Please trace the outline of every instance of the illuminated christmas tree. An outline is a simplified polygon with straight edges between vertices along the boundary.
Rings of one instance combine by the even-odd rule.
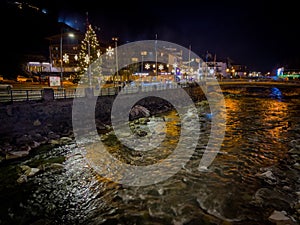
[[[99,42],[97,38],[97,36],[91,24],[88,24],[87,27],[84,40],[83,39],[80,46],[80,50],[78,58],[79,65],[80,71],[78,72],[82,75],[90,73],[93,73],[90,75],[96,75],[95,72],[97,71],[89,71],[89,67],[99,56],[99,50],[100,52],[99,46]]]

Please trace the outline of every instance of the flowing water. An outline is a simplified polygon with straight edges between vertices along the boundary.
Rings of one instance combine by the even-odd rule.
[[[83,158],[80,150],[74,141],[62,146],[45,146],[36,151],[27,159],[3,163],[0,167],[0,224],[147,224],[251,224],[255,225],[272,224],[268,219],[274,210],[285,211],[295,224],[299,218],[295,207],[300,189],[299,168],[295,168],[299,158],[294,161],[287,161],[288,152],[293,148],[293,143],[300,138],[300,101],[297,90],[274,88],[260,89],[231,89],[224,90],[226,106],[226,133],[219,153],[207,171],[199,171],[198,166],[210,135],[211,117],[208,104],[204,101],[198,105],[201,132],[199,142],[193,155],[188,162],[179,172],[162,182],[146,186],[134,187],[117,184],[96,173]],[[178,116],[175,111],[153,117],[150,121],[157,121],[163,116],[167,126],[164,144],[144,157],[125,148],[118,141],[112,132],[102,135],[101,139],[112,155],[123,158],[127,163],[132,161],[140,165],[154,163],[168,156],[177,143],[180,129]],[[17,182],[20,177],[20,168],[25,165],[41,169],[33,176],[27,176],[25,182]],[[269,172],[269,176],[263,177],[264,172]]]

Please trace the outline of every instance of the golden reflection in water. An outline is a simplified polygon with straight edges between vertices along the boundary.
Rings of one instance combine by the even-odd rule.
[[[288,104],[285,102],[277,99],[247,98],[236,99],[226,98],[227,118],[226,135],[223,143],[224,151],[229,153],[228,157],[238,154],[240,161],[243,157],[245,162],[248,166],[253,165],[268,166],[278,162],[278,161],[287,152],[286,142],[289,123]]]
[[[225,133],[235,134],[235,141],[237,137],[238,138],[241,138],[241,133],[240,135],[237,133],[235,132],[242,126],[240,118],[239,113],[241,109],[240,102],[240,100],[235,99],[225,98],[226,112],[226,119],[227,123],[226,125],[226,129]]]
[[[260,106],[263,111],[264,109],[264,114],[263,112],[260,118],[261,118],[261,122],[268,128],[268,132],[267,134],[270,138],[274,138],[278,139],[278,138],[282,137],[283,133],[287,132],[288,124],[287,118],[288,114],[288,108],[286,103],[281,101],[271,100],[269,101],[262,101]]]
[[[225,179],[226,177],[230,177],[234,174],[237,174],[239,170],[238,164],[232,162],[239,162],[239,150],[240,152],[239,144],[243,142],[243,136],[241,130],[242,124],[240,119],[240,115],[241,109],[240,100],[232,98],[224,98],[225,102],[226,110],[226,123],[225,134],[224,138],[220,152],[223,152],[217,156],[214,163],[223,165],[221,166],[226,169],[222,170],[221,174],[215,174],[218,178],[220,175]]]
[[[109,182],[113,180],[104,177],[114,177],[115,181],[121,181],[124,176],[123,172],[126,165],[131,166],[145,166],[157,163],[167,158],[176,148],[179,141],[181,127],[180,122],[180,118],[176,111],[169,113],[151,119],[155,120],[159,117],[161,122],[162,119],[165,124],[165,129],[160,131],[166,133],[165,138],[158,147],[148,151],[140,151],[128,148],[119,141],[116,135],[112,132],[102,135],[101,141],[98,140],[92,143],[85,145],[85,157],[87,160],[90,167],[96,169],[99,175],[98,180]]]
[[[249,126],[253,125],[259,125],[257,129],[263,128],[269,131],[265,134],[269,137],[276,138],[280,138],[283,132],[286,132],[288,125],[287,117],[288,115],[288,108],[286,103],[281,101],[273,100],[270,99],[266,100],[257,100],[257,102],[254,98],[255,104],[252,102],[248,103],[240,100],[227,98],[225,100],[227,112],[227,119],[228,123],[226,127],[226,132],[235,134],[235,139],[243,128],[244,124]],[[252,112],[252,117],[243,116],[243,113],[247,114],[246,110],[247,111]],[[256,122],[259,121],[259,124]]]
[[[101,134],[101,144],[99,141],[86,146],[88,150],[86,156],[87,159],[91,162],[96,162],[100,161],[103,162],[108,159],[104,154],[108,153],[116,159],[123,163],[131,165],[136,165],[141,166],[150,165],[155,163],[168,157],[175,149],[178,143],[180,135],[181,128],[180,123],[180,118],[176,111],[170,113],[161,115],[149,119],[152,120],[159,120],[158,124],[163,121],[165,124],[165,129],[160,131],[156,130],[156,135],[160,135],[159,132],[161,132],[161,135],[165,135],[164,140],[158,145],[151,150],[143,151],[139,151],[128,147],[123,144],[113,132],[106,134]],[[149,128],[147,128],[147,125],[136,125],[137,129],[142,129],[148,131],[150,136]],[[102,146],[100,150],[103,153],[99,153],[99,148],[100,144]],[[139,139],[138,135],[135,139]],[[148,145],[144,147],[147,149]],[[147,137],[140,137],[142,138],[148,138]],[[106,163],[108,166],[109,162]]]

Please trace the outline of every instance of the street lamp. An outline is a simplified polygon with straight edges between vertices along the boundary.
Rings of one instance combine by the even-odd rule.
[[[90,50],[91,52],[90,47],[90,40],[88,36],[88,74],[89,88],[91,88],[92,84],[91,72],[91,68],[90,59],[91,55]]]
[[[62,30],[61,28],[60,43],[60,72],[61,72],[60,76],[61,80],[60,85],[62,89],[63,87],[63,35]],[[74,34],[72,33],[68,33],[68,36],[72,38],[74,37]]]
[[[60,41],[60,70],[61,74],[60,83],[61,88],[63,88],[63,81],[62,83],[63,79],[63,72],[62,70],[63,66],[62,51],[63,53],[62,48],[63,39],[62,36],[62,32],[61,30]]]
[[[141,59],[142,57],[141,64],[141,72],[143,72],[143,68],[144,64],[143,66],[144,62],[144,56],[148,55],[147,54],[147,51],[142,51],[141,54]]]
[[[118,60],[117,45],[118,37],[113,37],[112,40],[115,41],[115,53],[116,57],[115,55],[116,59],[116,75],[118,78],[119,74],[118,69],[119,71],[118,66]]]

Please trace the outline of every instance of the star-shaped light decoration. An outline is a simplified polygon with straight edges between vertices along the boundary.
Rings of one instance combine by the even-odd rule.
[[[113,47],[112,49],[110,45],[109,48],[105,49],[108,51],[106,53],[110,58],[113,54],[114,56],[114,50]]]
[[[161,63],[158,68],[160,69],[158,70],[163,70],[164,68],[164,67]]]
[[[145,69],[148,69],[146,70],[150,69],[150,64],[147,63],[145,66]]]
[[[65,63],[69,63],[69,55],[67,55],[66,52],[63,56],[63,60]]]
[[[84,62],[87,64],[89,64],[89,58],[88,53],[85,57]]]

